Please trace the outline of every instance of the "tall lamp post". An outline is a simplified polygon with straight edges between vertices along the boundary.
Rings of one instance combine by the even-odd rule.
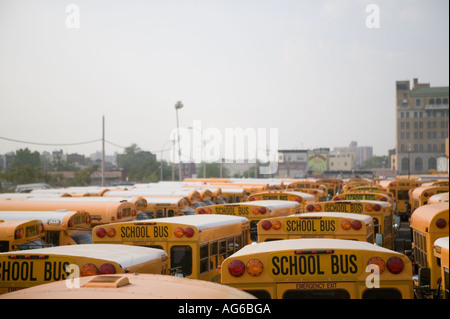
[[[178,101],[175,105],[176,112],[177,126],[177,132],[178,146],[179,164],[179,181],[182,181],[182,176],[181,171],[182,173],[181,166],[181,150],[180,141],[179,128],[178,113],[178,109],[180,109],[184,106],[183,105],[181,101]]]
[[[411,144],[409,144],[407,145],[408,155],[408,181],[410,178],[410,158],[411,148]]]

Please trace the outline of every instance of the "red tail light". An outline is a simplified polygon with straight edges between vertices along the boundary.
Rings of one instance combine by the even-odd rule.
[[[361,229],[362,225],[362,224],[359,220],[355,220],[351,223],[351,227],[356,230],[357,230]]]
[[[203,208],[199,208],[197,212],[199,213],[197,214],[205,214],[205,210]]]
[[[114,274],[116,273],[116,269],[115,269],[114,265],[113,265],[109,263],[106,263],[101,265],[99,270],[99,274],[103,275],[104,274]]]
[[[445,219],[441,218],[440,218],[436,220],[436,226],[441,229],[446,227],[447,223]]]
[[[269,221],[268,220],[264,220],[261,225],[264,230],[267,230],[271,229],[272,225],[273,224]]]
[[[245,265],[242,261],[238,260],[232,260],[228,266],[229,273],[234,277],[239,277],[243,275],[245,271]]]
[[[190,227],[187,227],[184,231],[184,235],[189,238],[193,236],[194,234],[194,229]]]
[[[381,210],[381,206],[379,204],[375,204],[373,207],[374,210],[376,211],[380,211]]]
[[[404,263],[402,259],[398,257],[390,257],[386,263],[386,266],[389,272],[390,272],[393,274],[398,274],[403,271],[404,267]]]
[[[309,212],[313,212],[314,210],[314,205],[307,205],[307,207],[306,207]]]
[[[106,234],[106,230],[105,229],[101,227],[102,228],[98,228],[96,231],[96,233],[97,237],[102,238],[104,238]]]
[[[268,210],[264,207],[260,207],[259,209],[259,213],[261,214],[265,214],[267,211]]]

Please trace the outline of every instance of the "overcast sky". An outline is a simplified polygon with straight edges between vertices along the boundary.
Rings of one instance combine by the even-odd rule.
[[[88,155],[102,148],[102,116],[105,116],[106,153],[123,152],[123,148],[135,143],[142,149],[157,153],[170,147],[170,133],[176,126],[175,102],[182,101],[184,107],[178,111],[180,127],[187,128],[201,120],[201,129],[214,128],[224,132],[226,128],[277,129],[279,149],[302,149],[343,147],[356,140],[359,146],[372,146],[375,155],[387,155],[387,150],[395,147],[395,81],[417,79],[432,86],[449,86],[449,0],[186,0],[145,0],[122,1],[0,0],[0,154],[27,147],[40,152],[57,150]],[[8,141],[4,138],[41,144],[72,144],[91,141],[97,142],[77,146],[39,145]],[[377,12],[369,4],[376,4]]]

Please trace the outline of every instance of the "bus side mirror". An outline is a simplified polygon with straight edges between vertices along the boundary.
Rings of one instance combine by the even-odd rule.
[[[430,286],[431,280],[431,273],[430,268],[420,268],[418,271],[418,284],[419,288],[425,288]]]
[[[375,244],[378,246],[383,246],[383,235],[379,233],[378,232],[375,236]]]

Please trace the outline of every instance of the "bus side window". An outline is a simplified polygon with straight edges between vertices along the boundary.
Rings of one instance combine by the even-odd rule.
[[[189,246],[172,246],[170,255],[171,257],[171,268],[181,267],[183,275],[188,276],[192,274],[192,266],[193,262],[192,257],[192,248]]]
[[[218,244],[217,242],[213,242],[209,245],[210,249],[210,269],[216,269],[218,265]]]

